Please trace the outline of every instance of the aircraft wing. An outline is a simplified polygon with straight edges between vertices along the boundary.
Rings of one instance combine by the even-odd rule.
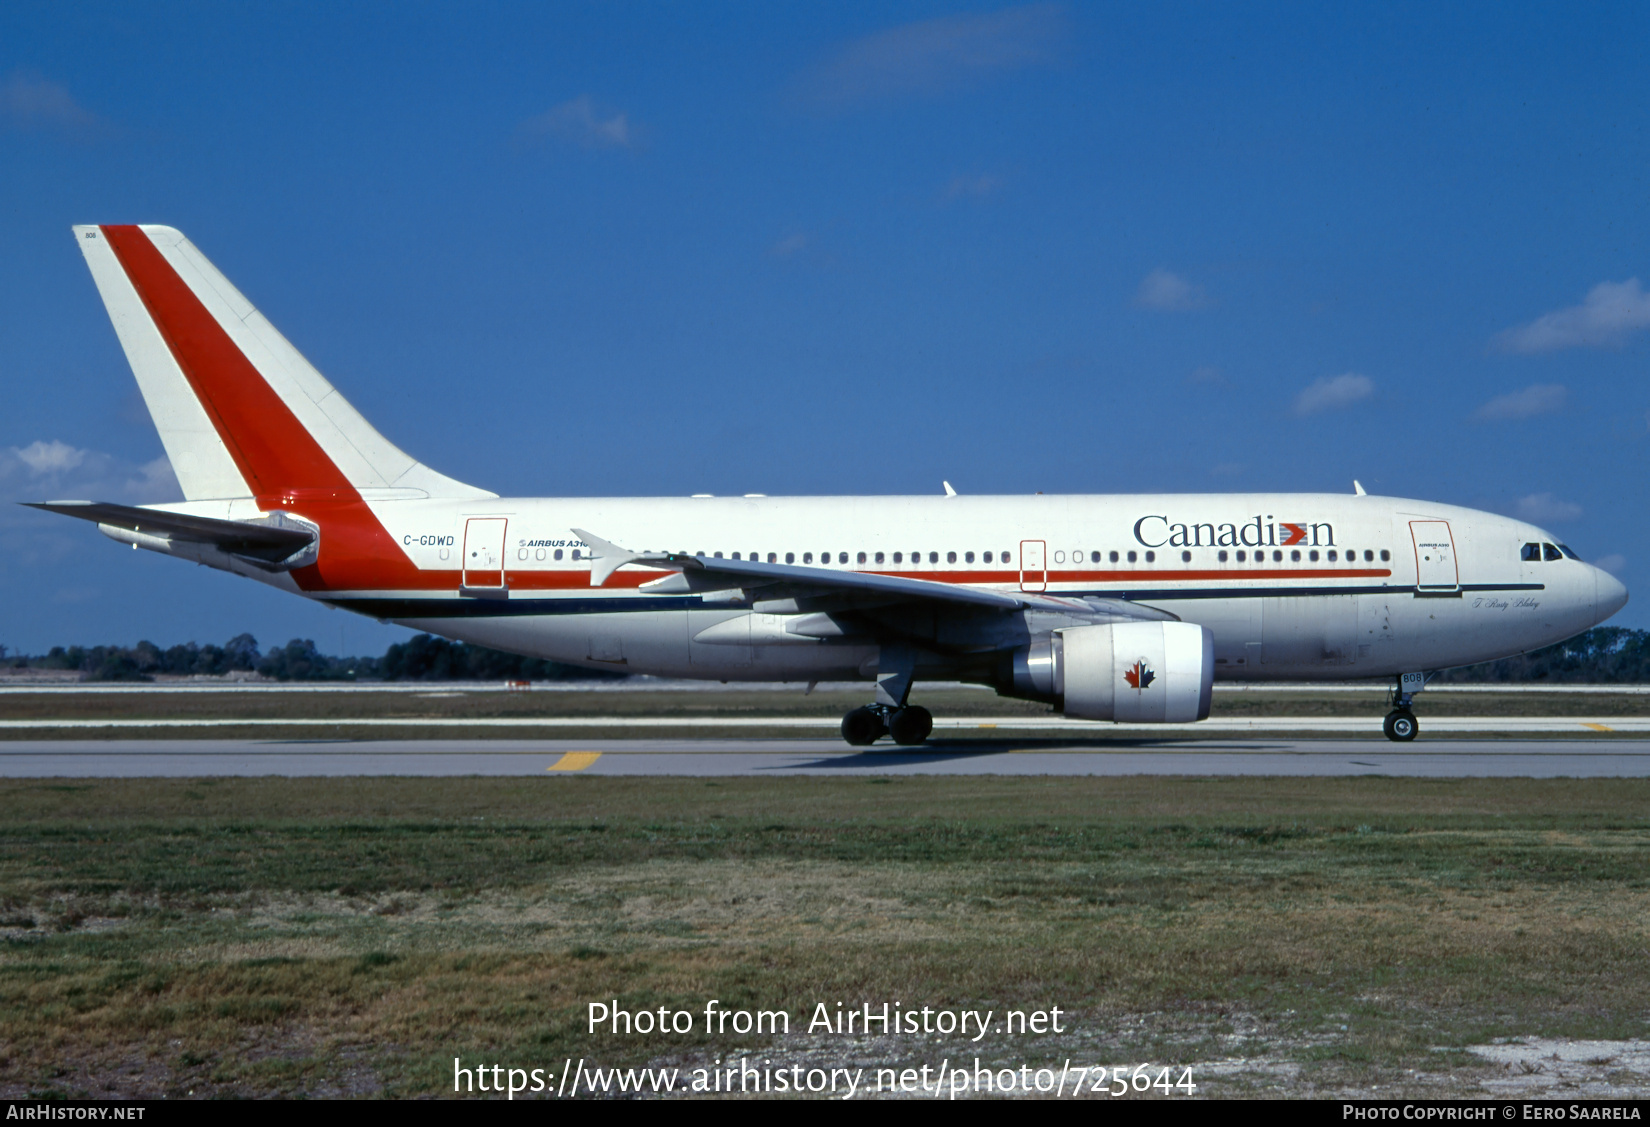
[[[74,517],[117,528],[172,540],[210,545],[232,555],[272,564],[288,558],[314,543],[317,537],[316,530],[295,522],[288,522],[281,513],[274,520],[240,521],[197,516],[103,502],[68,500],[25,504],[31,507]]]
[[[820,594],[837,593],[887,598],[891,601],[924,600],[1004,610],[1035,609],[1089,614],[1099,609],[1116,616],[1149,619],[1174,619],[1169,613],[1116,600],[1082,600],[1016,591],[1005,591],[898,576],[748,560],[713,558],[676,553],[646,553],[629,551],[581,529],[570,530],[599,553],[592,568],[591,586],[603,586],[618,568],[633,563],[706,579],[725,580],[730,587],[778,584],[815,588]]]

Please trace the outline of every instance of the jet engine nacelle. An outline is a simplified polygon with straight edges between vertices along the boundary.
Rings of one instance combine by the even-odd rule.
[[[1211,630],[1191,623],[1151,621],[1082,626],[1055,631],[1048,640],[1036,643],[1015,655],[1013,675],[1016,694],[1055,701],[1065,715],[1077,718],[1138,723],[1191,722],[1205,719],[1210,712],[1214,662]]]

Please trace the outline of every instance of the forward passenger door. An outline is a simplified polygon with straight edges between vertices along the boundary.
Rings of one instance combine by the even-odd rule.
[[[1424,594],[1453,594],[1459,592],[1458,564],[1450,527],[1446,521],[1410,521],[1417,568],[1417,591]]]

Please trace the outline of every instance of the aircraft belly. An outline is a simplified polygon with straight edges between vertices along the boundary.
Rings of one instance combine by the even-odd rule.
[[[555,615],[524,615],[463,619],[445,618],[400,620],[400,625],[461,641],[554,661],[642,675],[709,680],[771,681],[850,680],[871,676],[877,646],[833,643],[779,647],[746,647],[692,643],[692,635],[728,614],[714,611],[669,610],[644,612],[595,612]]]

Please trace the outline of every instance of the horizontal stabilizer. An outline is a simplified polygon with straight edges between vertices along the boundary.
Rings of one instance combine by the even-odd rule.
[[[207,545],[264,567],[277,567],[316,543],[319,533],[311,526],[279,512],[251,521],[227,520],[103,502],[67,500],[25,504],[35,508],[91,521],[103,526],[170,540]]]

